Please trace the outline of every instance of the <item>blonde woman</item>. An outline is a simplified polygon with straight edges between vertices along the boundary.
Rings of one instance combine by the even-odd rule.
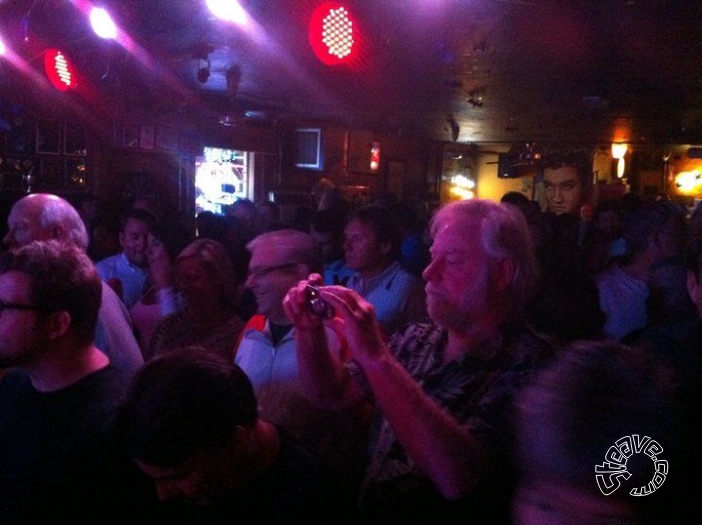
[[[194,241],[181,251],[175,262],[175,284],[184,301],[184,309],[164,318],[156,325],[150,344],[151,355],[158,355],[178,347],[198,345],[219,354],[228,359],[233,359],[235,345],[244,324],[235,308],[239,295],[239,289],[233,263],[224,246],[220,242],[210,239],[199,239]]]

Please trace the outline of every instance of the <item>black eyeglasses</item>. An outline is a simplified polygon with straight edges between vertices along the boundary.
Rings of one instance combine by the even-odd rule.
[[[30,311],[35,311],[48,312],[52,310],[45,308],[33,305],[30,305],[8,302],[0,300],[0,316],[5,309],[25,310]]]
[[[264,266],[256,268],[250,268],[247,275],[250,279],[252,277],[258,279],[265,277],[269,275],[275,271],[283,269],[292,267],[300,263],[296,262],[292,262],[294,263],[290,263],[274,266]]]

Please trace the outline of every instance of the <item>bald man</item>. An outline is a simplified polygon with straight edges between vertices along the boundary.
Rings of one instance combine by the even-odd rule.
[[[5,244],[11,251],[36,240],[46,240],[53,239],[77,246],[86,252],[88,245],[88,237],[85,226],[78,212],[68,201],[53,194],[38,193],[23,197],[14,204],[7,219],[8,232],[4,239]],[[127,309],[112,289],[103,281],[102,288],[102,299],[95,334],[95,345],[106,354],[115,368],[132,374],[144,363],[142,355],[132,329]]]

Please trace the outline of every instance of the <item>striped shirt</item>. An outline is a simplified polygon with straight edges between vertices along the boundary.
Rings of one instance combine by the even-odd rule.
[[[386,334],[391,335],[408,323],[417,322],[424,322],[428,320],[426,309],[424,285],[422,280],[403,269],[397,260],[379,274],[368,279],[363,279],[359,273],[354,274],[347,283],[347,287],[357,292],[374,307],[378,321]]]

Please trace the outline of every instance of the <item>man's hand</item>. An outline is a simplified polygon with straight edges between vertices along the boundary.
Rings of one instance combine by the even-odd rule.
[[[373,306],[353,290],[339,286],[325,286],[320,289],[320,297],[335,309],[335,317],[329,321],[330,326],[338,333],[343,334],[353,359],[357,361],[360,366],[364,367],[374,362],[384,355],[390,355],[384,341],[385,337],[377,320]]]
[[[313,313],[309,307],[307,287],[309,285],[320,287],[322,283],[322,276],[314,273],[309,275],[308,279],[301,281],[294,287],[289,290],[283,301],[283,306],[285,313],[288,318],[294,325],[297,330],[309,330],[323,326],[323,319]]]

